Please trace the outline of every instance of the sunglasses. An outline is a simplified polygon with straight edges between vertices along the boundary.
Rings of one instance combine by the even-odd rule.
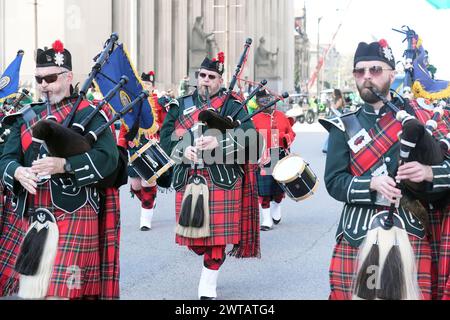
[[[43,79],[48,84],[54,83],[56,81],[57,81],[59,75],[61,75],[65,73],[67,73],[67,71],[63,71],[63,72],[52,74],[44,76],[35,76],[36,81],[38,84],[42,84]]]
[[[379,76],[384,70],[388,70],[392,71],[392,69],[388,68],[384,68],[380,66],[373,66],[371,67],[359,68],[355,68],[353,71],[353,75],[358,78],[360,78],[364,76],[367,70],[368,70],[371,76]]]
[[[199,76],[202,78],[206,78],[207,76],[210,80],[214,80],[218,77],[215,75],[209,74],[209,75],[205,73],[199,73]]]

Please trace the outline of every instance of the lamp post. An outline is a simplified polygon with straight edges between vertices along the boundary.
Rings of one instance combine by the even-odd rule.
[[[318,19],[317,28],[317,64],[319,67],[320,55],[320,23],[323,17],[319,17]],[[320,72],[321,71],[317,70],[317,98],[319,98],[320,90]]]

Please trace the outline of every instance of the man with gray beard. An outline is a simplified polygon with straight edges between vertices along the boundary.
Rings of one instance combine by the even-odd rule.
[[[64,121],[73,107],[78,96],[73,87],[72,56],[60,41],[55,41],[51,49],[37,50],[35,76],[38,92],[49,102],[32,105],[4,120],[12,125],[11,133],[0,159],[0,174],[9,194],[4,214],[24,221],[22,230],[15,230],[3,235],[0,244],[0,264],[8,266],[8,270],[19,280],[18,297],[26,299],[67,299],[104,298],[111,299],[119,297],[118,274],[119,203],[118,190],[111,188],[101,189],[93,185],[116,170],[119,156],[113,133],[109,130],[100,135],[90,150],[67,158],[55,157],[48,153],[46,146],[31,136],[35,124],[43,119],[51,119],[59,123]],[[93,110],[88,102],[83,100],[72,121],[78,122]],[[107,114],[97,114],[88,125],[87,131],[94,130],[107,122]],[[71,144],[62,135],[60,144]],[[18,289],[13,286],[8,293],[13,293]],[[28,232],[23,241],[21,235]],[[78,146],[73,144],[73,150],[77,150]]]

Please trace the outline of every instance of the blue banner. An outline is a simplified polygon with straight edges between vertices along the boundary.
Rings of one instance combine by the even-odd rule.
[[[11,63],[7,68],[0,78],[0,102],[2,102],[10,97],[14,96],[17,92],[19,88],[20,70],[24,53],[21,49],[17,54],[16,58]]]
[[[96,77],[95,81],[99,89],[104,96],[118,83],[123,75],[127,76],[129,80],[127,84],[110,100],[110,105],[114,112],[119,112],[132,101],[139,96],[143,89],[142,82],[130,60],[128,54],[121,43],[111,54]],[[154,110],[151,104],[152,99],[145,99],[142,103],[138,104],[128,113],[122,119],[122,123],[129,131],[134,125],[139,125],[139,136],[144,131],[154,133],[157,129],[155,118]]]

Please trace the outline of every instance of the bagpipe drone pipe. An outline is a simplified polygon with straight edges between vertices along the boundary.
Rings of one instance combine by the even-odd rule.
[[[133,107],[149,97],[149,91],[142,91],[137,98],[132,101],[119,112],[118,112],[107,122],[98,128],[87,133],[83,134],[78,133],[70,128],[67,128],[53,121],[43,120],[37,123],[33,129],[33,137],[45,142],[51,155],[65,158],[84,153],[90,150],[100,135],[108,129],[114,122],[118,120],[128,113]],[[104,179],[98,182],[95,186],[100,188],[119,187],[127,182],[127,171],[126,171],[128,159],[126,150],[118,146],[119,150],[119,161],[118,166],[114,172]],[[100,108],[96,107],[86,118],[92,118],[95,114],[99,112]],[[83,120],[82,126],[85,128],[86,124]],[[106,104],[105,99],[100,104]],[[116,92],[121,89],[117,89]],[[78,125],[76,128],[80,128]]]
[[[1,108],[0,112],[5,116],[7,116],[16,112],[17,112],[21,102],[29,95],[29,91],[25,89],[22,89],[22,90],[17,98],[10,104],[8,104],[6,100],[5,102]],[[9,128],[6,128],[2,133],[0,136],[0,144],[4,143],[11,132]],[[0,122],[0,130],[3,129],[4,124]]]
[[[46,143],[50,155],[65,158],[84,153],[90,150],[100,134],[106,130],[107,126],[102,126],[102,130],[96,130],[86,133],[85,129],[91,121],[102,109],[123,87],[128,81],[127,76],[122,76],[119,82],[106,95],[88,115],[79,123],[72,123],[74,116],[80,105],[85,99],[86,94],[94,79],[99,72],[111,53],[118,39],[118,35],[113,33],[106,43],[102,51],[97,57],[88,78],[84,83],[81,89],[78,97],[69,114],[64,120],[62,124],[47,119],[39,121],[33,128],[33,137]],[[128,156],[127,152],[123,147],[117,146],[120,157],[115,171],[94,185],[103,189],[111,187],[118,188],[127,182],[127,174]],[[141,93],[141,95],[122,109],[129,110],[142,100],[146,93]],[[119,112],[114,116],[113,120],[109,121],[109,126],[126,113]]]
[[[402,123],[402,131],[400,137],[400,161],[405,162],[416,161],[424,165],[432,166],[441,164],[445,160],[450,148],[450,144],[447,137],[439,141],[431,134],[437,127],[437,123],[443,112],[442,107],[435,107],[433,117],[424,125],[406,111],[400,109],[373,89],[370,90],[390,108],[395,115],[397,120]],[[426,192],[426,182],[416,183],[409,181],[403,181],[402,183],[407,191],[415,198],[428,203],[440,204],[438,206],[445,206],[439,201],[448,201],[449,192],[445,191],[431,194]]]

